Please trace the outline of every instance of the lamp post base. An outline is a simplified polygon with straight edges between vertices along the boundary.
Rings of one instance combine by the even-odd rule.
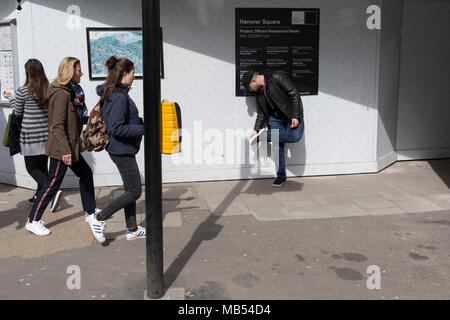
[[[167,291],[163,297],[155,299],[149,298],[147,295],[147,290],[144,291],[144,300],[176,300],[180,301],[181,300],[185,300],[185,289],[183,288],[172,288]]]

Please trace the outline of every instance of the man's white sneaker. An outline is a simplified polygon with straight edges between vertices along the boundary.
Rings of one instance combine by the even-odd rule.
[[[44,226],[44,222],[42,220],[38,221],[33,221],[31,224],[28,220],[26,224],[26,229],[36,235],[41,236],[46,236],[50,234],[51,232],[49,229]]]
[[[57,211],[59,207],[60,201],[62,197],[62,190],[58,190],[51,202],[50,211],[53,212]]]
[[[140,226],[138,226],[138,230],[136,232],[132,232],[128,230],[126,230],[126,238],[129,242],[130,241],[138,239],[145,239],[146,237],[146,229]]]
[[[255,136],[251,138],[249,142],[251,146],[257,142],[263,141],[267,139],[267,128],[264,128],[260,130],[259,131]]]
[[[99,212],[95,212],[94,214],[89,215],[86,219],[86,220],[89,224],[94,236],[100,243],[105,243],[106,239],[104,235],[104,231],[106,223],[105,221],[98,221],[97,218],[96,218]]]

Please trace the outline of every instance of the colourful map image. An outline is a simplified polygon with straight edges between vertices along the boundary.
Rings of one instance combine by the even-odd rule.
[[[135,65],[135,74],[137,77],[143,75],[143,54],[142,31],[90,31],[89,35],[92,77],[106,77],[107,75],[105,64],[109,57],[113,55],[119,58],[126,58],[132,61]]]

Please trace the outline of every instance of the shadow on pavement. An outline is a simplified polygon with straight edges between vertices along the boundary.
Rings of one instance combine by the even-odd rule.
[[[4,228],[13,224],[17,224],[15,228],[16,230],[20,230],[24,228],[28,217],[28,215],[32,205],[28,200],[24,200],[16,204],[16,208],[2,213],[1,214],[2,217],[0,221],[0,230]]]
[[[214,212],[209,215],[207,219],[200,224],[193,233],[191,238],[165,272],[165,288],[169,289],[173,284],[196,251],[204,241],[210,241],[216,238],[222,230],[224,226],[217,223],[222,216],[222,212],[226,210],[234,200],[236,194],[244,193],[242,192],[247,185],[248,181],[244,180],[239,182],[228,194],[225,199],[221,202]],[[258,194],[271,194],[280,189],[273,188],[268,179],[263,179],[267,182],[267,186],[261,186],[262,180],[253,180],[251,184],[245,189],[245,193]],[[293,181],[289,181],[290,188],[296,188],[301,190],[303,184]]]
[[[181,204],[181,196],[191,189],[184,187],[179,187],[177,188],[171,189],[163,191],[163,205],[166,200],[172,203],[168,210],[163,209],[163,222],[166,215],[173,210],[180,210],[176,208]],[[125,231],[114,232],[108,233],[107,226],[105,234],[106,236],[106,241],[102,246],[107,247],[112,243],[121,235],[125,232],[126,225],[124,221],[123,230]],[[142,213],[144,217],[142,222],[137,224],[146,227],[145,210],[145,200],[141,197],[136,204],[138,209],[140,205],[143,208]],[[183,207],[183,209],[195,209],[198,207]],[[123,208],[114,214],[115,215],[122,211],[123,213]],[[120,196],[120,194],[114,194],[114,198]],[[194,197],[183,200],[191,200],[195,199]],[[137,215],[139,211],[137,208]]]
[[[437,175],[438,175],[450,190],[450,159],[446,159],[444,160],[432,160],[428,161],[428,162]]]

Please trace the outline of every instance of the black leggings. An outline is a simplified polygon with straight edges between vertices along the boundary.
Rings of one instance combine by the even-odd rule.
[[[48,156],[44,155],[39,155],[35,156],[24,156],[26,169],[32,178],[37,182],[38,186],[36,193],[36,195],[38,194],[47,179],[48,175]]]

